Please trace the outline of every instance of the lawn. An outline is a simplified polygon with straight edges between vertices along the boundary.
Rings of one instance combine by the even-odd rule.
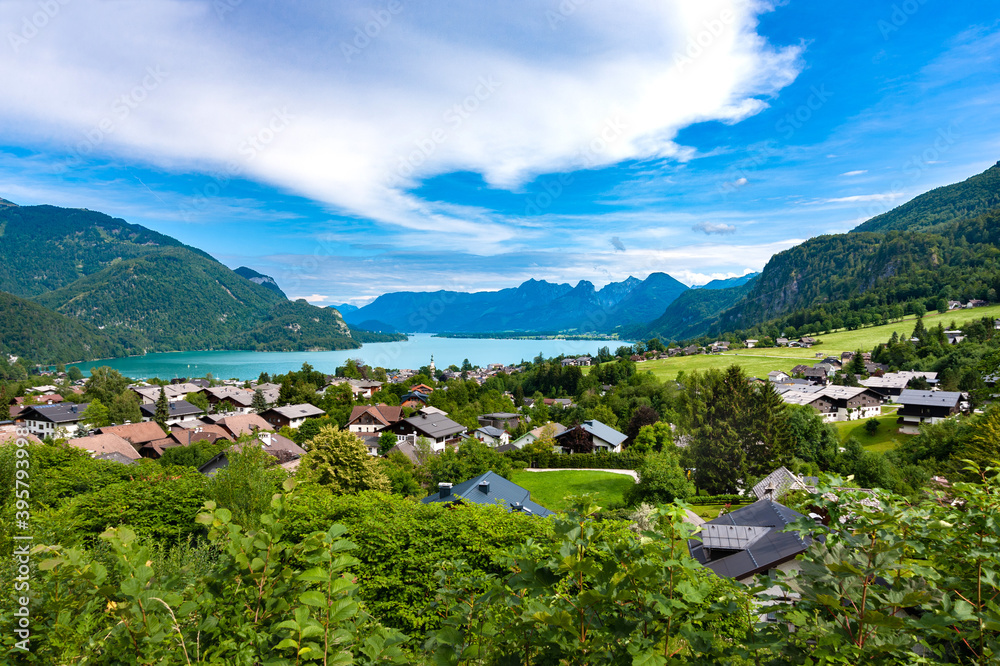
[[[772,370],[790,371],[797,364],[813,365],[821,357],[829,355],[839,356],[842,351],[872,350],[877,344],[887,342],[894,332],[902,336],[910,336],[915,325],[915,318],[910,315],[892,324],[849,331],[843,330],[832,333],[815,336],[820,344],[808,349],[790,348],[745,349],[723,354],[699,355],[644,362],[639,365],[639,370],[651,372],[660,379],[675,379],[679,372],[689,373],[713,368],[722,369],[734,364],[742,366],[747,375],[763,378]],[[985,317],[1000,318],[1000,305],[980,308],[956,310],[942,315],[935,312],[924,317],[924,325],[929,328],[942,324],[947,328],[953,322],[960,327],[966,322]]]
[[[874,435],[868,435],[865,429],[866,420],[852,421],[834,423],[842,441],[846,441],[849,437],[854,436],[867,451],[884,452],[897,448],[901,442],[913,436],[897,433],[896,406],[883,407],[883,415],[878,418],[880,426]]]
[[[570,508],[570,503],[565,499],[569,496],[589,493],[595,495],[594,500],[600,507],[606,507],[613,502],[621,502],[626,489],[633,485],[633,479],[626,475],[595,471],[560,470],[548,472],[530,472],[520,471],[513,474],[511,481],[530,491],[532,500],[553,511],[565,511]]]

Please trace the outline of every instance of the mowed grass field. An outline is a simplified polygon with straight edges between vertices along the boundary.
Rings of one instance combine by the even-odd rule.
[[[887,342],[895,331],[900,336],[910,336],[916,323],[916,318],[911,315],[899,321],[881,326],[849,331],[844,330],[816,336],[820,344],[808,349],[792,348],[743,349],[721,354],[699,355],[644,362],[639,364],[640,371],[649,371],[661,379],[675,379],[680,371],[687,373],[715,368],[722,369],[734,364],[742,366],[747,375],[763,378],[772,370],[790,371],[797,364],[813,365],[819,357],[831,355],[839,356],[841,352],[858,350],[870,351],[878,344]],[[929,328],[941,324],[947,328],[954,322],[959,328],[966,322],[985,317],[1000,318],[1000,305],[978,308],[957,310],[942,314],[934,313],[923,316],[924,325]]]
[[[571,505],[566,497],[588,493],[595,495],[595,503],[604,508],[612,502],[621,502],[624,493],[634,482],[631,476],[597,471],[560,470],[545,472],[514,472],[511,481],[530,491],[532,500],[553,511],[567,511]]]

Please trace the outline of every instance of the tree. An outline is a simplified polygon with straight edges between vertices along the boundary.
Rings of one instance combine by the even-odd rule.
[[[387,456],[390,450],[394,448],[397,444],[397,438],[392,432],[384,431],[379,436],[378,442],[379,444],[379,454],[382,456]]]
[[[90,403],[81,415],[80,421],[91,428],[98,428],[110,425],[109,414],[109,410],[100,400],[95,398]]]
[[[694,467],[696,486],[713,494],[734,493],[789,461],[793,443],[788,423],[787,407],[771,384],[752,386],[740,367],[734,365],[722,372],[710,371],[701,375],[694,373],[688,379],[681,406],[686,418],[686,428],[692,438],[687,451],[689,466]]]
[[[866,368],[862,350],[857,350],[845,369],[846,371],[855,375],[862,376],[866,374]]]
[[[641,428],[657,423],[660,419],[659,413],[651,407],[644,405],[640,405],[634,412],[625,430],[625,434],[629,437],[626,441],[626,446],[630,447],[640,432]]]
[[[72,382],[76,382],[83,378],[83,374],[79,367],[75,366],[71,366],[68,371],[68,379]]]
[[[198,407],[207,414],[209,411],[209,404],[207,395],[202,391],[198,391],[196,392],[191,392],[186,394],[185,399],[189,403]]]
[[[300,464],[298,475],[302,478],[330,488],[336,494],[352,494],[367,490],[375,490],[387,492],[391,489],[390,481],[376,459],[370,456],[361,440],[354,434],[329,425],[322,427],[317,435],[307,442],[307,454]]]
[[[694,484],[688,479],[676,453],[669,450],[647,454],[638,469],[639,481],[625,491],[624,500],[627,506],[637,506],[643,502],[654,505],[672,502],[677,499],[686,499],[695,493]]]
[[[670,424],[661,421],[650,425],[646,425],[641,428],[636,438],[628,447],[629,451],[644,454],[652,452],[656,452],[673,447],[673,432]]]
[[[867,421],[865,425],[865,429],[866,433],[870,436],[874,436],[877,432],[879,428],[879,422],[876,418],[872,418]]]
[[[85,385],[85,399],[90,400],[99,399],[104,405],[110,405],[116,396],[126,389],[128,385],[128,379],[115,370],[107,366],[91,368],[91,375]]]
[[[170,411],[165,389],[161,388],[161,390],[155,404],[155,413],[154,420],[162,429],[167,430],[167,421],[169,418]]]
[[[142,416],[139,397],[136,393],[130,390],[126,390],[115,396],[109,408],[109,421],[113,424],[138,423],[142,421]]]
[[[593,440],[591,435],[579,425],[577,425],[564,435],[560,437],[559,444],[571,453],[591,453],[593,450]]]
[[[261,390],[260,389],[256,389],[252,398],[251,409],[258,414],[268,409],[267,402]]]
[[[227,452],[228,465],[217,473],[210,483],[209,494],[218,505],[231,511],[234,520],[238,520],[240,524],[249,528],[260,526],[260,515],[267,513],[273,496],[280,491],[282,482],[287,478],[287,473],[277,465],[275,457],[265,451],[254,436],[245,436],[239,439],[242,449]]]
[[[806,405],[788,405],[787,412],[788,422],[792,443],[791,455],[806,462],[817,463],[824,467],[829,466],[835,458],[840,444],[840,438],[834,426],[824,422],[814,408]]]

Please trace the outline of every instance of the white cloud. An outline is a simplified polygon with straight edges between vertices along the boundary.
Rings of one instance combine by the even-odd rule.
[[[584,3],[553,26],[535,0],[517,0],[492,6],[455,4],[419,8],[406,4],[355,53],[344,53],[382,5],[296,3],[264,17],[252,3],[238,3],[221,16],[211,0],[147,0],[141,3],[112,3],[82,0],[66,5],[19,48],[0,49],[0,89],[18,92],[0,97],[0,139],[35,142],[35,146],[180,171],[204,171],[258,180],[319,201],[340,212],[374,220],[393,229],[432,235],[444,248],[514,241],[524,230],[486,210],[425,200],[409,191],[431,176],[458,171],[479,172],[492,187],[516,189],[538,174],[609,165],[636,158],[690,159],[694,152],[674,141],[679,129],[703,121],[737,122],[767,107],[762,99],[789,84],[801,70],[800,46],[776,48],[756,34],[757,0],[648,0],[619,4]],[[0,4],[0,24],[16,26],[39,10],[34,1],[15,0]],[[708,42],[694,58],[691,43]]]
[[[715,234],[722,235],[729,235],[734,234],[738,229],[733,225],[721,223],[701,222],[692,226],[692,230],[705,233],[707,235]]]
[[[890,192],[886,193],[880,193],[864,195],[857,195],[835,198],[825,199],[814,203],[822,204],[839,203],[887,202],[890,202],[905,196],[904,194],[895,192]]]
[[[843,177],[853,177],[861,175],[868,173],[868,170],[854,170],[839,174]]]

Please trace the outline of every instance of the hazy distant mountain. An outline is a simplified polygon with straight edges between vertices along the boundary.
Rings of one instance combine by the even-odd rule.
[[[347,313],[355,311],[359,309],[358,306],[353,305],[344,303],[346,304],[332,305],[326,307],[328,307],[336,309],[343,315]]]
[[[592,283],[583,281],[574,286],[531,279],[514,288],[491,292],[397,292],[385,294],[366,306],[343,314],[349,324],[358,325],[367,320],[376,320],[402,331],[415,332],[605,332],[627,323],[653,320],[687,287],[664,273],[653,273],[645,281],[631,277],[621,282],[610,284],[598,291]]]
[[[283,298],[287,299],[287,297],[277,284],[275,280],[271,277],[260,273],[249,268],[241,266],[233,271],[245,278],[270,290]]]

